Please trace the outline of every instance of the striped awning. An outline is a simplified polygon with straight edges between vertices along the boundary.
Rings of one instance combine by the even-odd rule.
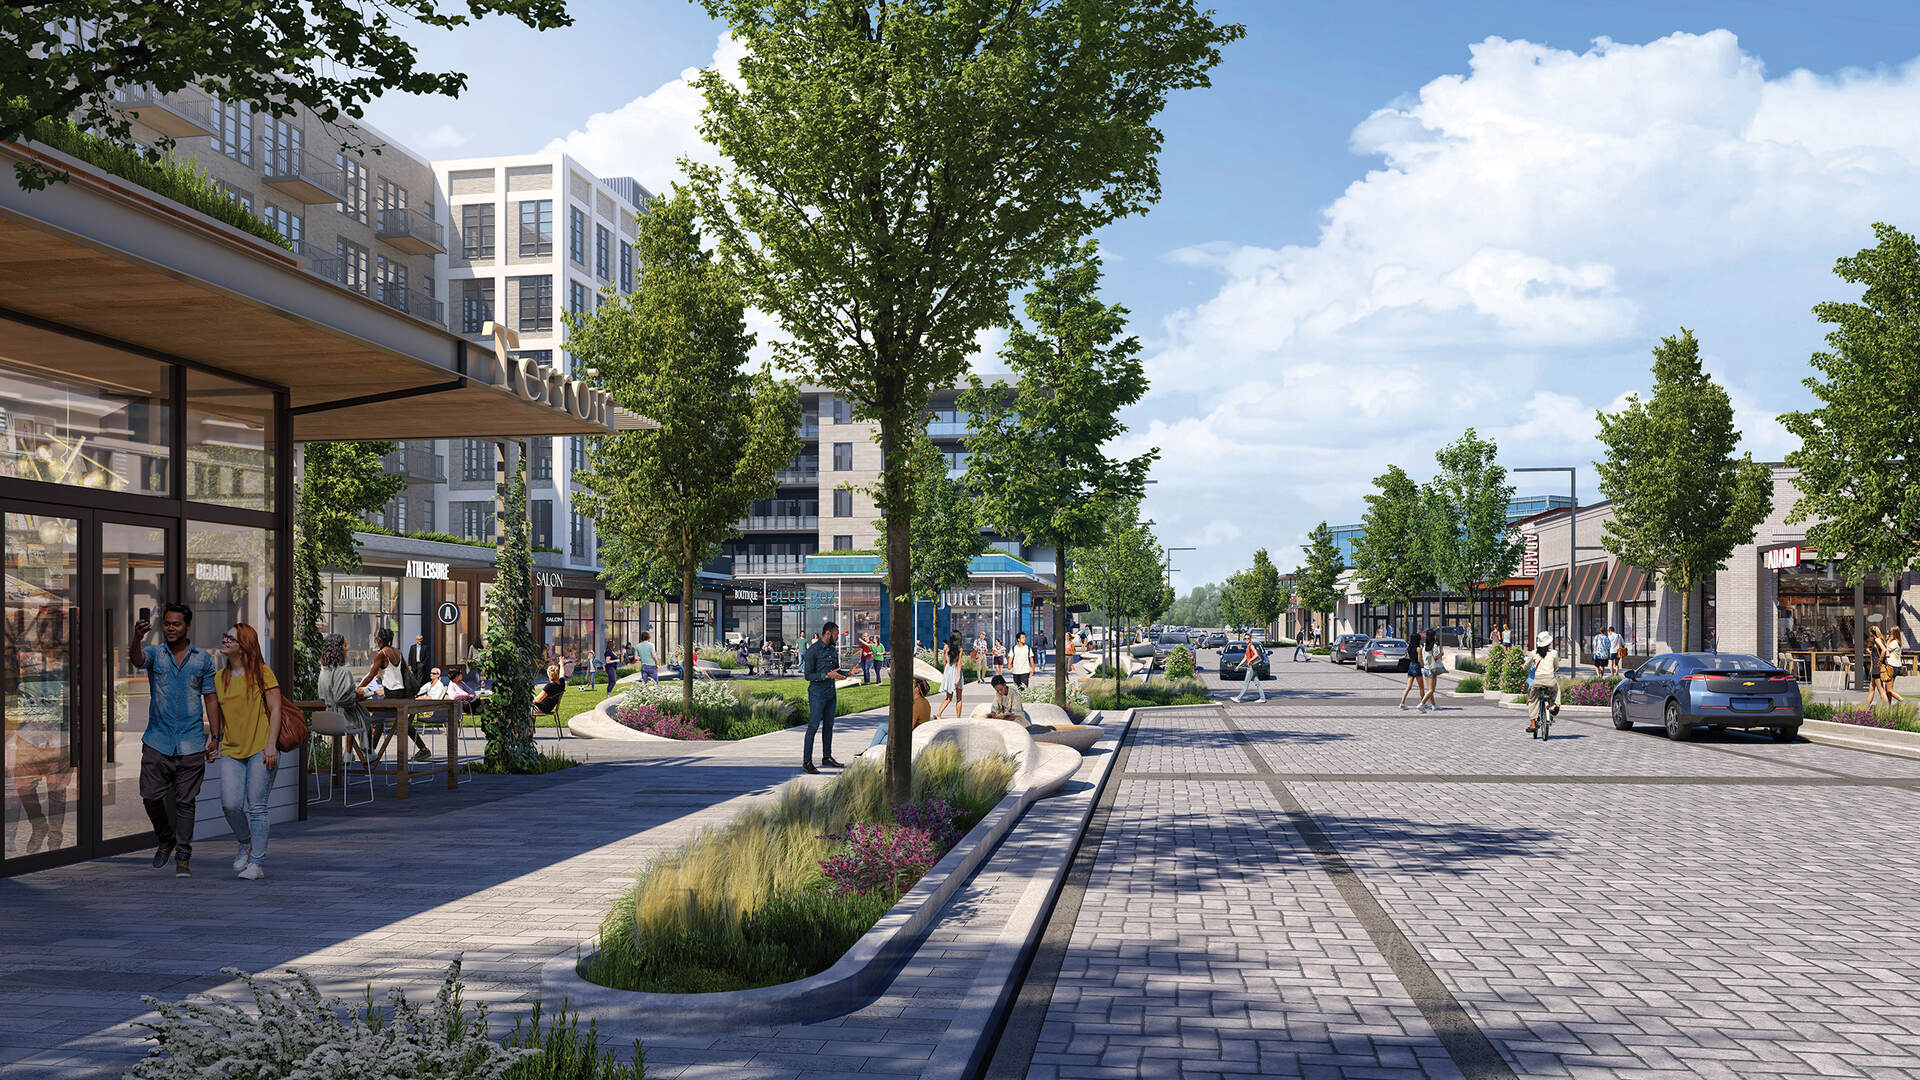
[[[1567,584],[1568,574],[1565,569],[1558,568],[1542,569],[1535,580],[1530,603],[1532,607],[1554,607],[1563,604]]]
[[[1571,595],[1566,602],[1575,605],[1589,605],[1603,602],[1607,563],[1603,561],[1577,565],[1573,570]]]
[[[1603,599],[1607,602],[1630,602],[1638,599],[1649,582],[1649,575],[1643,570],[1630,564],[1618,563],[1615,568],[1611,578],[1607,585]]]

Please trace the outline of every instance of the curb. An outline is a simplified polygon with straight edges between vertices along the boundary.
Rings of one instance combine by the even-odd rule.
[[[1800,728],[1801,736],[1811,742],[1831,745],[1854,750],[1910,758],[1920,758],[1920,733],[1870,728],[1827,721],[1803,719]]]
[[[607,1023],[620,1020],[641,1028],[647,1037],[814,1022],[854,1011],[882,994],[947,905],[1035,801],[1056,790],[1079,771],[1084,757],[1068,747],[1036,744],[1048,773],[1021,791],[1012,791],[828,970],[800,980],[774,986],[704,994],[667,994],[620,990],[591,983],[577,973],[578,954],[561,954],[541,967],[541,994],[549,1000],[566,1000],[582,1017]]]
[[[1564,704],[1560,707],[1562,713],[1610,716],[1611,712],[1610,706],[1589,706]],[[1528,706],[1524,703],[1517,703],[1506,700],[1504,696],[1497,702],[1498,707],[1515,711],[1526,711]]]

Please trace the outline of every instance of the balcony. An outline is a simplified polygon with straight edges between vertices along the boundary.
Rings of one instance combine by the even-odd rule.
[[[262,183],[305,205],[341,202],[346,199],[347,187],[343,168],[336,162],[332,162],[293,146],[269,145],[263,154]]]
[[[929,422],[927,429],[928,437],[937,438],[964,438],[972,436],[974,432],[969,423],[937,420]]]
[[[444,483],[447,479],[445,456],[432,451],[429,444],[408,442],[395,451],[383,456],[383,465],[388,472],[403,476],[408,482],[431,483]]]
[[[296,254],[308,261],[308,272],[338,284],[344,284],[344,260],[335,253],[328,252],[300,240],[295,246]]]
[[[214,102],[211,96],[196,88],[189,87],[161,94],[146,86],[123,86],[115,90],[113,107],[131,119],[168,137],[176,139],[208,136],[216,133],[217,127],[213,116]]]
[[[804,556],[749,556],[734,558],[734,575],[791,574],[799,574],[805,571]]]
[[[811,467],[795,468],[784,468],[776,471],[775,478],[778,484],[818,485],[819,473],[817,463]]]
[[[754,516],[738,521],[736,527],[743,531],[758,532],[776,531],[785,532],[817,532],[819,521],[818,515],[797,516],[793,515],[778,515],[776,516]]]
[[[413,254],[444,254],[447,250],[444,241],[444,230],[439,222],[419,211],[400,208],[379,210],[376,215],[375,236],[401,250]]]
[[[393,283],[377,284],[374,291],[375,298],[392,308],[444,326],[444,306],[442,302],[419,291],[407,289]]]

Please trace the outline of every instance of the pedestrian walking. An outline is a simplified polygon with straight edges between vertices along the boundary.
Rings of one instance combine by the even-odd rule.
[[[1263,686],[1258,679],[1257,664],[1260,655],[1249,633],[1245,640],[1242,656],[1243,678],[1243,689],[1233,700],[1238,701],[1245,701],[1251,691],[1258,690],[1258,702],[1265,703],[1267,697]]]
[[[390,698],[412,697],[406,686],[401,655],[393,645],[394,635],[390,628],[382,627],[376,630],[374,639],[375,653],[370,669],[359,683],[359,688],[368,691],[367,696]],[[432,759],[431,751],[418,732],[408,728],[416,750],[413,760],[424,762]],[[369,731],[375,747],[380,746],[387,730],[383,722],[370,725]]]
[[[994,638],[991,645],[992,655],[992,668],[995,675],[1003,675],[1006,662],[1006,649],[1003,643],[998,639]]]
[[[1050,643],[1048,636],[1043,628],[1037,635],[1034,642],[1036,665],[1036,671],[1044,671],[1047,666]]]
[[[1424,636],[1425,641],[1422,663],[1425,680],[1425,690],[1421,706],[1423,711],[1437,711],[1438,707],[1435,698],[1439,678],[1447,669],[1444,656],[1444,649],[1438,633],[1429,630]]]
[[[1500,641],[1504,646],[1511,647],[1513,643],[1512,640],[1512,634],[1510,625],[1502,624]]]
[[[801,660],[802,674],[808,684],[808,721],[803,747],[803,771],[812,774],[819,773],[812,760],[816,733],[820,735],[822,750],[821,765],[834,768],[844,767],[831,756],[833,727],[837,706],[836,682],[847,675],[838,666],[838,623],[829,621],[823,624],[816,640],[809,645]]]
[[[407,688],[410,696],[419,696],[418,690],[425,685],[431,664],[429,651],[422,635],[416,635],[415,641],[409,648],[406,660]]]
[[[1889,702],[1901,702],[1906,699],[1895,689],[1895,680],[1903,673],[1904,655],[1899,629],[1888,629],[1883,639],[1882,673],[1884,692]]]
[[[210,755],[206,724],[210,718],[217,731],[219,708],[214,680],[215,668],[212,656],[191,643],[190,632],[193,614],[189,605],[175,602],[164,606],[161,623],[162,643],[141,645],[153,628],[146,617],[136,621],[127,657],[132,667],[147,671],[149,690],[148,722],[143,737],[139,787],[143,802],[159,842],[151,864],[158,870],[173,858],[176,877],[189,877],[196,803]]]
[[[1424,634],[1415,634],[1408,639],[1406,645],[1407,680],[1399,706],[1403,712],[1407,709],[1406,699],[1409,693],[1415,693],[1416,706],[1423,712],[1427,710],[1424,703],[1425,696],[1424,669],[1422,662],[1422,653],[1424,646]]]
[[[1291,662],[1302,662],[1311,658],[1306,655],[1307,643],[1307,633],[1303,632],[1297,636],[1294,651],[1291,658]]]
[[[608,681],[606,695],[609,699],[617,678],[620,658],[620,652],[614,644],[608,643],[602,658],[602,665]]]
[[[642,683],[659,682],[656,649],[652,641],[650,631],[639,631],[639,642],[636,648],[636,656]]]
[[[1883,700],[1891,703],[1887,695],[1885,653],[1885,643],[1881,628],[1876,625],[1869,630],[1865,648],[1870,690],[1866,705],[1870,706]]]
[[[874,666],[874,659],[871,638],[864,634],[860,634],[856,636],[858,650],[858,659],[862,685],[866,685],[875,681]]]
[[[281,692],[275,675],[264,660],[256,630],[244,622],[234,624],[223,636],[219,647],[226,663],[216,680],[218,705],[215,734],[219,741],[220,795],[222,810],[239,847],[232,867],[242,881],[264,879],[269,827],[268,799],[277,770]]]
[[[1010,657],[1009,668],[1015,685],[1023,689],[1027,687],[1034,668],[1034,659],[1032,649],[1028,644],[1026,634],[1022,632],[1017,635]]]
[[[949,705],[954,706],[956,719],[963,715],[963,680],[962,676],[963,660],[962,642],[959,633],[951,633],[944,651],[945,663],[942,672],[940,689],[944,695],[937,718],[944,716]]]

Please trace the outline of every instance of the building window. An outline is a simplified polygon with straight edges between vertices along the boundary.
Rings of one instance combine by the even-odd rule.
[[[406,189],[387,178],[383,177],[378,180],[378,197],[377,210],[406,210],[408,201]]]
[[[253,160],[252,137],[252,113],[246,102],[222,100],[215,94],[213,106],[215,131],[211,140],[211,146],[215,151],[223,154],[244,165],[252,166]]]
[[[460,517],[461,538],[470,540],[493,541],[495,537],[495,504],[490,501],[466,501],[452,504]]]
[[[384,303],[405,309],[408,289],[408,268],[404,263],[378,255],[376,262],[379,297]]]
[[[347,287],[363,294],[369,291],[369,252],[365,247],[343,238],[337,238],[337,252],[342,264],[341,283]]]
[[[587,466],[586,442],[584,438],[577,436],[569,438],[569,460],[570,472],[577,475],[585,470]]]
[[[264,209],[265,220],[284,237],[294,244],[297,250],[298,246],[303,240],[303,217],[271,203],[266,203]]]
[[[464,439],[462,443],[462,480],[469,482],[492,480],[494,473],[494,459],[490,446],[485,440],[473,439]]]
[[[587,313],[587,288],[582,283],[569,280],[568,285],[568,310],[576,315],[584,317]]]
[[[553,206],[551,199],[519,202],[519,241],[518,256],[522,258],[543,258],[552,256]]]
[[[422,286],[422,291],[426,296],[431,297],[436,296],[436,278],[430,273],[423,275]]]
[[[430,532],[436,529],[435,519],[435,505],[432,498],[428,497],[422,502],[420,516],[422,530]]]
[[[365,164],[342,153],[336,156],[336,162],[343,171],[346,197],[344,202],[335,205],[346,216],[363,224],[368,222],[369,179]]]
[[[302,170],[303,132],[289,119],[270,116],[261,117],[261,148],[268,174],[278,176],[295,175]]]
[[[468,204],[461,208],[461,231],[463,256],[468,260],[491,259],[495,258],[495,207],[492,202]]]
[[[587,545],[586,541],[587,529],[585,515],[577,511],[571,511],[569,517],[570,532],[569,537],[569,551],[571,556],[575,558],[585,558],[587,553]]]
[[[620,273],[619,282],[621,289],[625,292],[631,292],[633,288],[633,249],[631,244],[621,240],[620,245]]]
[[[832,550],[837,551],[849,551],[853,550],[853,539],[851,535],[835,534],[832,539]]]
[[[215,179],[213,183],[216,188],[241,206],[249,213],[253,213],[254,205],[252,196],[246,192],[224,181]]]
[[[586,222],[585,214],[579,207],[569,207],[569,252],[571,260],[580,266],[585,266]]]
[[[833,516],[837,518],[851,517],[853,513],[853,494],[850,489],[842,488],[836,488],[833,493]]]
[[[611,279],[611,236],[609,230],[603,225],[596,225],[596,270],[597,276],[603,279]]]
[[[542,275],[514,278],[517,283],[518,305],[517,330],[523,332],[551,332],[553,327],[553,285],[551,276]]]
[[[553,500],[534,500],[529,503],[531,527],[531,546],[536,550],[553,548]]]
[[[463,333],[476,334],[483,333],[485,324],[494,318],[494,280],[490,279],[472,279],[461,282],[461,329]]]
[[[833,443],[833,471],[848,471],[853,468],[852,459],[852,443]]]
[[[552,438],[538,437],[531,440],[532,474],[534,480],[552,481],[554,472],[554,459]]]

